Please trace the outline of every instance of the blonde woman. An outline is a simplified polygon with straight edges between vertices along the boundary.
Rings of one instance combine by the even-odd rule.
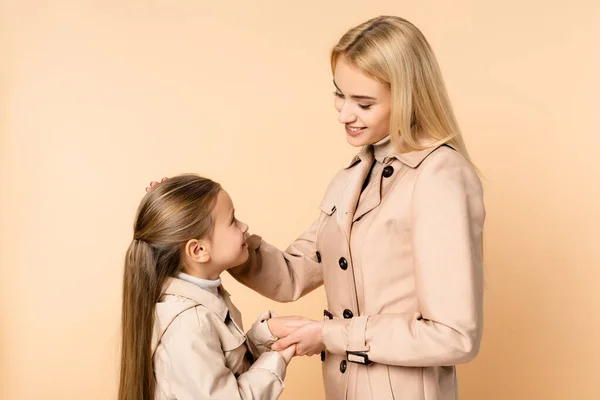
[[[348,31],[330,53],[336,106],[349,144],[362,149],[333,179],[323,198],[317,220],[283,253],[260,241],[251,249],[249,262],[231,272],[238,280],[262,294],[278,301],[294,300],[324,283],[327,296],[326,320],[306,325],[278,343],[281,349],[296,343],[298,354],[313,354],[322,350],[324,381],[327,399],[405,399],[444,400],[457,398],[456,364],[468,362],[477,354],[481,339],[483,316],[482,234],[485,215],[481,183],[469,157],[450,104],[434,54],[422,33],[413,24],[401,18],[384,16],[366,22]],[[278,280],[278,285],[265,284]]]
[[[483,290],[482,235],[485,216],[481,183],[469,157],[453,113],[434,54],[422,33],[411,23],[401,18],[383,16],[368,21],[348,31],[330,53],[336,106],[348,142],[361,150],[333,178],[321,202],[319,215],[311,227],[283,252],[254,236],[249,239],[249,260],[242,265],[228,271],[239,281],[267,297],[281,302],[294,301],[324,283],[328,303],[323,320],[306,324],[275,344],[275,349],[296,345],[296,355],[321,354],[325,391],[328,400],[450,400],[458,397],[455,365],[471,361],[478,353],[483,325]]]

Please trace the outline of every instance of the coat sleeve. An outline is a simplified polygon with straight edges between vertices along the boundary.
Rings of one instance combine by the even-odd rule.
[[[413,191],[410,225],[416,290],[419,309],[415,314],[383,314],[357,317],[350,320],[337,320],[326,321],[323,327],[323,336],[326,347],[331,353],[344,354],[348,351],[365,353],[371,361],[391,365],[423,367],[428,366],[448,366],[470,361],[478,352],[482,333],[483,315],[483,284],[482,235],[485,216],[482,187],[479,179],[469,162],[453,150],[426,159],[421,166]]]
[[[277,337],[273,336],[268,326],[267,320],[278,316],[273,311],[266,311],[258,318],[246,334],[250,350],[254,358],[258,358],[267,351],[270,351],[271,347],[278,339]]]
[[[228,270],[231,275],[238,281],[266,297],[279,302],[287,302],[294,301],[317,288],[323,284],[322,268],[317,254],[316,241],[319,219],[318,219],[284,251],[280,250],[264,241],[260,236],[253,235],[248,239],[249,257],[248,261],[242,265]]]
[[[190,316],[181,314],[179,324],[183,324],[175,340],[170,341],[168,348],[171,364],[171,378],[170,387],[172,395],[179,400],[199,400],[207,399],[230,400],[274,400],[278,398],[284,387],[283,383],[287,366],[283,358],[277,352],[264,352],[252,365],[249,370],[236,377],[226,365],[225,358],[218,335],[213,325],[209,322],[203,321],[204,316],[199,314]],[[188,312],[196,312],[193,308]]]

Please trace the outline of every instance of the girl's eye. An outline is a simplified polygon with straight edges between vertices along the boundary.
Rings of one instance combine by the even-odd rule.
[[[367,105],[359,104],[359,107],[362,109],[366,110],[370,109],[372,105],[368,104],[370,105]]]
[[[335,94],[333,95],[339,98],[342,98],[343,100],[344,96],[342,93],[336,91],[332,93]]]

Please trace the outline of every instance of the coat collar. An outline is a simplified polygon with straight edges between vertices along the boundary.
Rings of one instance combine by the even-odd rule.
[[[219,287],[219,291],[224,300],[220,299],[212,293],[194,284],[178,278],[168,278],[164,285],[163,294],[168,295],[177,295],[191,300],[205,307],[219,316],[225,322],[229,309],[228,304],[230,303],[229,294],[222,286]]]
[[[350,162],[344,169],[348,169],[352,167],[358,163],[369,158],[372,153],[372,146],[368,145],[362,148],[358,154],[356,154]]]
[[[368,145],[363,147],[358,154],[357,153],[345,168],[345,169],[349,169],[359,162],[367,159],[371,159],[373,152],[375,157],[380,163],[387,164],[391,159],[396,159],[413,169],[418,167],[422,163],[425,158],[442,145],[440,144],[420,150],[402,153],[396,150],[391,140],[390,136],[388,136],[373,145]]]
[[[199,305],[205,306],[208,310],[218,315],[224,323],[230,314],[231,319],[238,330],[243,334],[243,328],[241,324],[241,314],[230,301],[228,292],[220,285],[219,292],[223,299],[221,299],[212,293],[192,283],[173,277],[168,279],[163,286],[163,295],[176,295],[191,300],[190,302],[172,301],[167,301],[156,303],[156,312],[151,345],[153,358],[156,350],[163,336],[169,327],[180,314]]]

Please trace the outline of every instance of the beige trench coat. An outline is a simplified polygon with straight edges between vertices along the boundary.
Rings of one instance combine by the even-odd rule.
[[[156,308],[152,346],[157,400],[202,400],[206,399],[233,400],[239,399],[274,400],[281,394],[286,371],[286,364],[282,356],[268,350],[276,339],[271,334],[265,321],[271,316],[269,312],[264,313],[245,335],[243,330],[241,315],[221,285],[219,290],[224,302],[213,294],[193,284],[177,278],[170,278],[165,286],[164,293]]]
[[[283,302],[295,300],[324,283],[328,302],[322,331],[326,351],[322,354],[325,391],[328,400],[450,400],[458,397],[455,365],[471,361],[478,352],[482,333],[483,305],[482,233],[485,216],[481,183],[474,169],[462,155],[447,146],[400,154],[394,150],[388,138],[374,146],[366,146],[331,182],[320,206],[320,215],[311,227],[283,252],[260,240],[259,245],[250,247],[250,258],[247,263],[230,271],[236,279],[269,298]],[[361,189],[367,175],[371,177],[361,195]]]

